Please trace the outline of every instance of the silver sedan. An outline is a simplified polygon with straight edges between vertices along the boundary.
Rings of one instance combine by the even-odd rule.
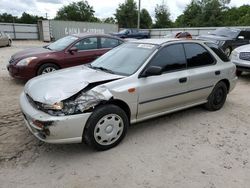
[[[12,41],[9,35],[2,31],[0,31],[0,46],[11,46],[12,42]]]
[[[145,39],[126,43],[112,50],[88,65],[75,67],[36,77],[28,82],[20,98],[21,107],[27,127],[38,139],[50,143],[78,143],[83,142],[98,150],[105,150],[116,146],[125,136],[128,125],[198,105],[203,105],[206,109],[213,111],[221,109],[225,102],[227,95],[235,86],[237,78],[235,74],[236,68],[234,64],[230,62],[220,49],[213,43],[204,41],[192,40],[162,39]]]

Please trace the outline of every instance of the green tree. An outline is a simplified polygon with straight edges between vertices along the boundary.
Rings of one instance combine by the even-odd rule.
[[[250,5],[243,5],[243,6],[236,8],[237,7],[233,7],[223,12],[223,25],[226,26],[249,26],[250,24]]]
[[[146,9],[142,9],[140,15],[140,28],[144,29],[151,28],[152,26],[152,19],[149,13]]]
[[[202,7],[200,2],[196,0],[192,0],[190,4],[186,7],[182,15],[178,16],[175,22],[175,25],[178,27],[196,27],[200,25],[201,25],[201,21],[200,17],[202,14]]]
[[[211,26],[223,26],[226,18],[224,18],[224,14],[228,9],[227,4],[230,3],[230,0],[192,0],[190,4],[188,4],[184,11],[182,15],[179,16],[176,20],[175,25],[179,27],[192,27]]]
[[[87,1],[78,1],[80,2],[75,2],[71,3],[68,5],[63,7],[58,11],[56,16],[55,19],[59,20],[63,20],[80,21],[95,22],[99,22],[99,19],[94,16],[95,11],[94,11],[93,7],[89,5]]]
[[[115,24],[116,22],[115,18],[113,17],[107,17],[109,18],[105,18],[101,21],[104,23]]]
[[[40,17],[36,15],[31,15],[25,12],[24,11],[22,15],[17,21],[17,22],[22,23],[32,24],[36,24],[39,19],[45,19],[42,17]]]
[[[119,27],[124,28],[136,28],[137,26],[137,15],[138,11],[136,3],[134,0],[126,0],[125,3],[119,4],[119,6],[116,10],[116,13],[114,15],[116,19],[118,22]]]
[[[2,13],[4,14],[0,14],[0,22],[10,23],[15,22],[18,20],[18,17],[12,15],[7,13]]]
[[[156,21],[154,25],[154,28],[168,28],[173,26],[173,24],[171,20],[170,19],[170,13],[166,5],[165,4],[159,5],[157,3],[155,10],[155,17]]]

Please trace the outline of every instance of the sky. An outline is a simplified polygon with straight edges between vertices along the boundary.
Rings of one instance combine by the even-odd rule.
[[[37,15],[45,17],[47,13],[49,19],[53,19],[55,17],[57,10],[65,5],[67,5],[72,2],[78,1],[80,0],[0,0],[0,13],[6,12],[12,14],[16,16],[20,16],[24,11],[30,14]],[[157,4],[162,4],[163,1],[168,7],[171,14],[171,18],[173,21],[182,13],[186,6],[191,0],[141,0],[141,8],[145,8],[148,10],[152,17],[154,17],[154,9]],[[104,18],[112,16],[115,12],[118,7],[119,3],[124,3],[126,0],[88,0],[88,3],[94,8],[95,12],[95,16],[99,18]],[[234,6],[238,7],[244,4],[250,5],[250,0],[231,0],[230,6]],[[134,0],[138,2],[140,0]]]

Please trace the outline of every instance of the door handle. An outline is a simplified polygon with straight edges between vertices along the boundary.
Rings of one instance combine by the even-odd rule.
[[[215,71],[215,75],[220,75],[221,73],[221,71]]]
[[[183,77],[185,78],[180,78],[179,81],[180,83],[184,83],[187,82],[187,77]]]

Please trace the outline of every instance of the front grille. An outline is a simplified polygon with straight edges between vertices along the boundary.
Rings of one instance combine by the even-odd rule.
[[[241,60],[245,60],[250,61],[250,52],[241,52],[239,56],[239,57]]]

